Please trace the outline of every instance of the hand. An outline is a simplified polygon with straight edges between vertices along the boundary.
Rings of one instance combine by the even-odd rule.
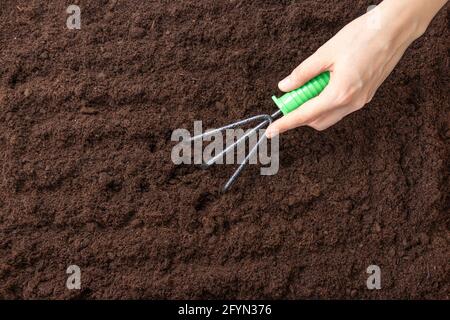
[[[320,95],[307,102],[296,110],[276,121],[267,130],[265,134],[269,137],[296,127],[306,125],[318,130],[325,130],[349,114],[360,109],[371,100],[378,88],[388,76],[401,58],[408,46],[425,31],[428,24],[412,17],[416,12],[410,12],[401,7],[400,0],[396,4],[390,1],[386,1],[374,9],[348,24],[300,65],[287,77],[279,83],[279,89],[285,92],[296,89],[312,78],[326,70],[330,70],[330,81],[328,85]],[[423,4],[423,0],[410,0],[409,4],[416,2]]]

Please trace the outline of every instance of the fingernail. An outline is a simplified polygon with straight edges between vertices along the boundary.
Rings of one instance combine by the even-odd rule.
[[[290,76],[287,76],[287,77],[280,81],[278,85],[281,88],[283,88],[289,85],[290,80]]]

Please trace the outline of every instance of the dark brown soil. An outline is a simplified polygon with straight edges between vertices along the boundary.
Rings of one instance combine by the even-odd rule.
[[[260,177],[257,165],[247,169],[232,190],[223,196],[217,192],[233,170],[233,166],[220,166],[206,172],[190,166],[174,166],[170,160],[172,130],[182,127],[192,129],[193,120],[204,120],[205,126],[213,127],[245,116],[275,110],[270,97],[276,90],[277,82],[350,20],[364,13],[372,1],[282,1],[278,0],[176,1],[105,1],[21,1],[3,0],[0,10],[0,298],[428,298],[449,299],[449,182],[448,177],[450,126],[449,85],[449,6],[440,12],[425,35],[412,46],[369,105],[323,133],[304,127],[282,136],[280,172],[275,176]],[[77,2],[82,8],[82,30],[66,29],[66,6]],[[69,291],[65,288],[67,266],[75,264],[82,268],[82,290]],[[382,289],[371,291],[366,288],[366,269],[371,263],[382,267]]]

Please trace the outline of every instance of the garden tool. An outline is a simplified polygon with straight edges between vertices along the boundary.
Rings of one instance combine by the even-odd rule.
[[[295,110],[309,100],[319,95],[329,83],[330,77],[329,70],[310,80],[299,88],[285,94],[280,97],[272,96],[272,98],[279,110],[270,115],[264,114],[254,116],[238,121],[216,129],[210,130],[202,134],[192,137],[189,141],[193,141],[206,138],[224,130],[229,129],[237,128],[252,122],[261,121],[252,129],[247,131],[243,136],[239,138],[232,144],[228,146],[222,151],[204,163],[201,167],[206,168],[212,165],[219,159],[229,152],[233,150],[248,137],[259,130],[268,127],[273,121],[282,116],[286,115]],[[266,139],[265,134],[257,140],[255,145],[251,147],[250,151],[236,170],[223,187],[224,192],[228,190],[236,180],[251,158],[257,151],[262,142]]]

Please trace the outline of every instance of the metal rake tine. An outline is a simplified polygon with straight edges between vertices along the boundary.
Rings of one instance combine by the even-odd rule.
[[[264,134],[258,141],[254,147],[251,150],[244,160],[229,179],[223,188],[223,192],[226,192],[232,185],[239,176],[242,171],[245,167],[249,160],[257,150],[259,146],[263,141],[265,138],[266,140],[266,135]],[[270,118],[269,123],[273,122]]]
[[[277,118],[281,115],[282,115],[282,111],[280,110],[278,110],[275,112],[270,116],[271,120],[272,121]]]
[[[221,152],[213,157],[203,164],[201,166],[205,168],[210,166],[221,157],[229,152],[229,151],[233,150],[235,146],[236,146],[243,141],[250,135],[254,133],[256,131],[263,127],[268,123],[271,124],[272,120],[271,116],[267,115],[260,115],[256,117],[263,118],[267,119],[266,120],[262,122],[241,137],[235,142],[229,146],[228,146]]]
[[[206,132],[202,134],[193,137],[188,140],[188,142],[190,142],[205,138],[210,136],[214,134],[225,130],[234,128],[238,126],[241,126],[254,121],[262,118],[266,118],[267,115],[257,115],[229,124],[224,126],[220,128],[209,130]]]

